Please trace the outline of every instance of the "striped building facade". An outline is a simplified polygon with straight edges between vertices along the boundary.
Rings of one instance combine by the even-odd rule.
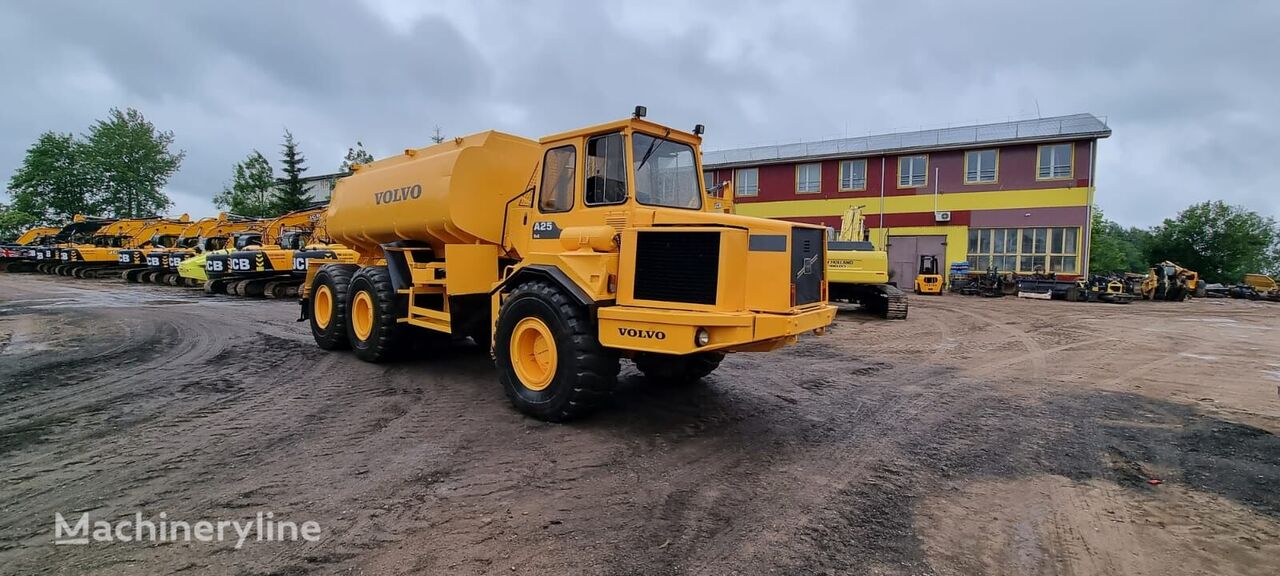
[[[1069,278],[1087,273],[1089,224],[1096,183],[1094,176],[1099,141],[1112,133],[1106,123],[1089,113],[1051,118],[795,144],[705,152],[703,162],[707,184],[734,181],[736,213],[839,227],[841,216],[849,205],[862,206],[873,244],[889,251],[891,267],[896,278],[914,278],[920,255],[934,254],[945,270],[951,262],[967,261],[974,270],[996,269],[1024,273],[1047,270]]]

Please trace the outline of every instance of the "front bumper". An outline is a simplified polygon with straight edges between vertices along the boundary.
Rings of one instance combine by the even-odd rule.
[[[685,354],[708,351],[766,351],[775,349],[795,342],[800,334],[808,332],[822,332],[835,319],[836,307],[823,303],[804,308],[788,314],[745,312],[701,312],[621,306],[600,307],[597,311],[599,333],[598,338],[603,346],[624,350],[676,354]],[[696,336],[699,329],[705,329],[710,336],[709,344],[697,346]]]

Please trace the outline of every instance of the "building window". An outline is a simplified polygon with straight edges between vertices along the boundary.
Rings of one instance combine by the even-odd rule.
[[[704,171],[703,178],[704,176],[704,185],[707,190],[712,190],[721,183],[716,181],[715,171]]]
[[[998,159],[998,150],[993,149],[966,152],[965,157],[965,184],[986,183],[993,183],[997,181]]]
[[[740,169],[735,171],[735,178],[734,195],[737,197],[753,197],[757,196],[759,191],[758,178],[758,169],[754,168]]]
[[[1043,180],[1062,179],[1070,179],[1073,174],[1073,159],[1074,145],[1070,143],[1065,144],[1043,145],[1038,148],[1038,166],[1037,179]]]
[[[972,270],[982,272],[992,266],[1001,272],[1014,272],[1028,274],[1036,272],[1051,272],[1074,275],[1079,273],[1078,258],[1079,227],[1039,227],[1035,228],[999,228],[983,229],[971,228],[969,232],[968,261]]]
[[[796,166],[796,193],[817,193],[821,191],[821,164],[815,163],[811,164],[801,164]]]
[[[915,187],[922,187],[927,185],[928,156],[924,155],[898,157],[898,187],[902,188]]]
[[[857,160],[848,160],[840,162],[840,180],[839,189],[842,191],[858,191],[866,189],[866,176],[867,162],[864,158]]]

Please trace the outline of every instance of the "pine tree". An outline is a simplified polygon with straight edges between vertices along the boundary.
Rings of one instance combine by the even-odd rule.
[[[305,165],[305,159],[298,149],[298,146],[290,132],[286,129],[284,133],[284,142],[282,146],[282,169],[284,176],[277,184],[274,195],[274,202],[277,212],[282,213],[293,211],[305,208],[315,201],[310,193],[311,186],[306,186],[302,180],[302,175],[307,169]]]
[[[440,126],[436,125],[431,139],[434,143],[438,144],[444,141],[445,139],[442,135]]]

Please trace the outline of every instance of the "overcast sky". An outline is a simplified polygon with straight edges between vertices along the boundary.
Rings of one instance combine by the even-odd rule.
[[[212,213],[210,198],[228,182],[233,164],[256,147],[277,164],[282,129],[291,129],[309,160],[310,175],[336,171],[347,148],[360,139],[377,157],[426,144],[435,124],[449,137],[494,128],[531,137],[625,117],[636,104],[648,105],[650,119],[680,127],[707,124],[706,150],[1085,112],[1107,119],[1114,135],[1099,145],[1098,200],[1108,216],[1127,225],[1152,225],[1192,202],[1221,199],[1280,216],[1280,2],[909,2],[523,2],[383,0],[351,1],[0,1],[0,169],[7,180],[36,136],[47,130],[80,133],[112,107],[136,107],[161,129],[172,130],[187,158],[167,189],[179,212]]]

